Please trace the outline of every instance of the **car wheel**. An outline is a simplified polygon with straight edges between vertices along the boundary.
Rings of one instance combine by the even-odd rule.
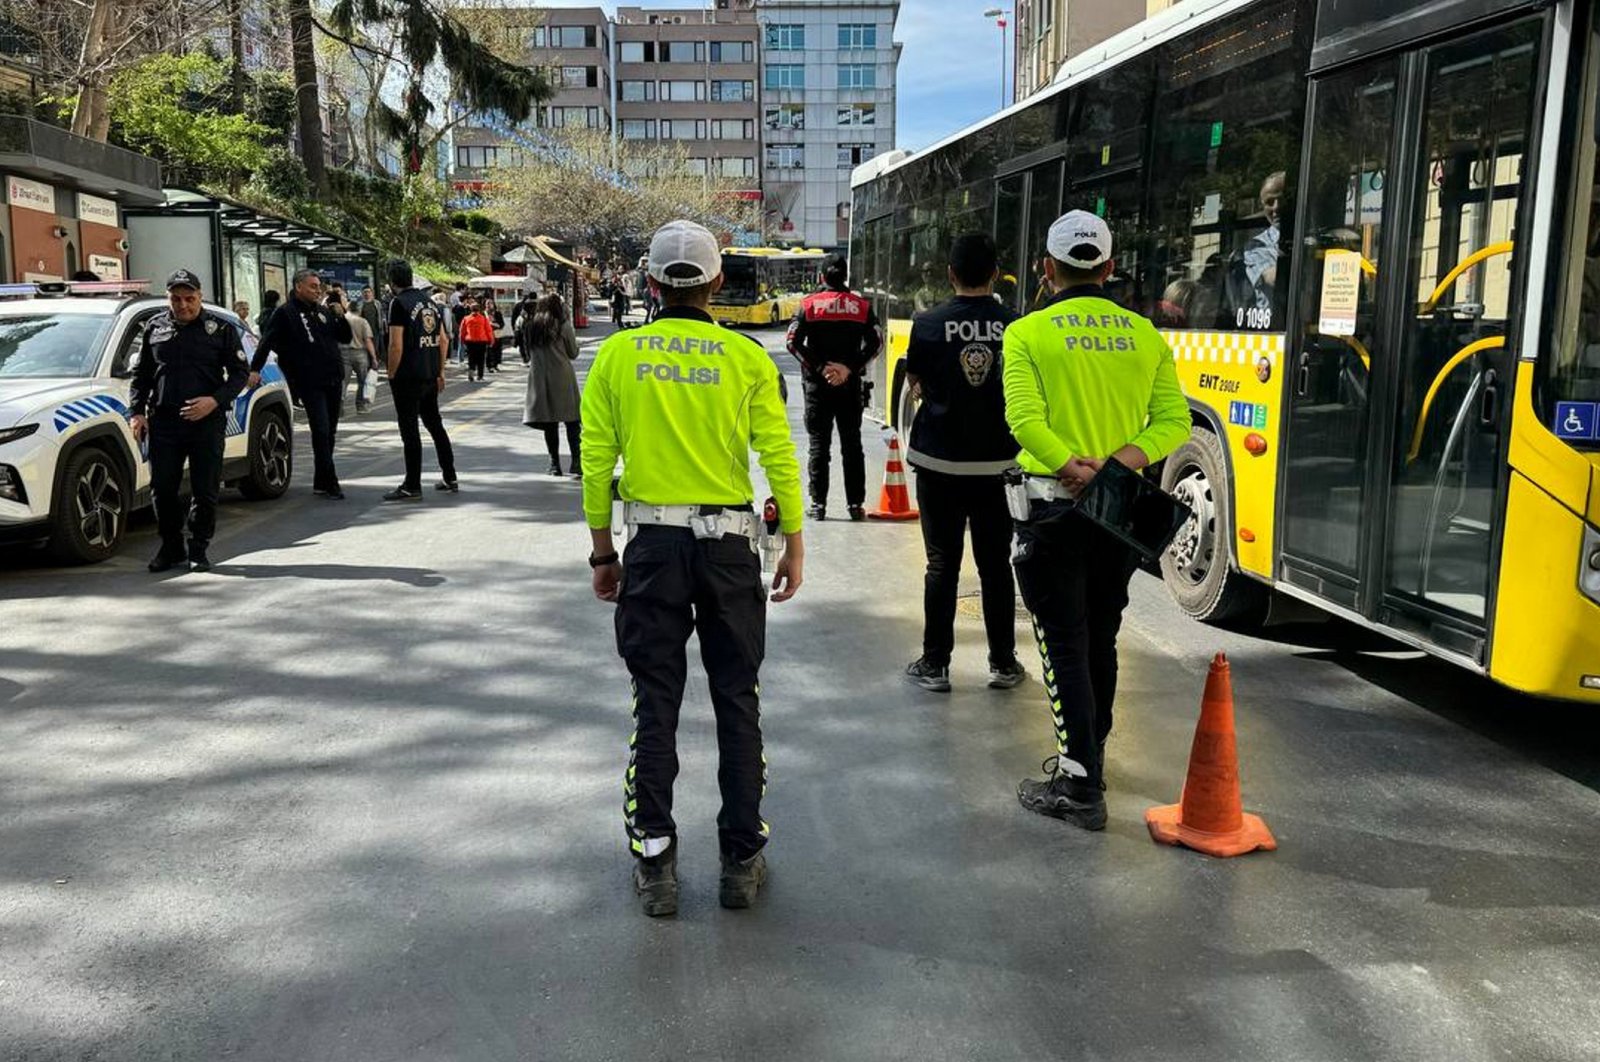
[[[1211,431],[1195,427],[1189,439],[1165,460],[1160,484],[1195,514],[1180,530],[1160,559],[1161,576],[1175,601],[1190,617],[1209,622],[1262,619],[1270,596],[1267,587],[1241,574],[1233,567],[1231,545],[1233,539],[1232,496],[1222,444]]]
[[[51,515],[50,551],[62,563],[76,564],[99,563],[116,552],[124,536],[132,499],[125,472],[117,458],[94,446],[83,446],[71,453],[65,465]]]
[[[273,409],[258,413],[252,420],[247,447],[248,461],[248,473],[239,481],[239,489],[245,497],[254,500],[267,500],[279,497],[288,489],[292,476],[292,446],[288,423],[280,411]]]

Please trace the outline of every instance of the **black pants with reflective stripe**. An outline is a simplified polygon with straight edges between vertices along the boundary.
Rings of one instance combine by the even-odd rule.
[[[185,421],[173,410],[155,410],[148,419],[152,501],[163,548],[176,556],[184,551],[185,509],[179,504],[185,461],[189,468],[191,501],[187,509],[187,535],[195,547],[203,548],[211,541],[215,528],[215,512],[221,486],[226,428],[225,413],[220,409],[200,422]]]
[[[697,631],[716,721],[719,752],[718,780],[723,804],[718,820],[721,851],[743,860],[763,848],[769,831],[759,812],[766,776],[759,716],[759,669],[764,657],[766,596],[758,558],[746,538],[730,536],[720,540],[697,540],[687,528],[645,526],[639,528],[625,550],[623,579],[616,616],[617,647],[633,679],[635,726],[625,784],[625,819],[632,851],[639,856],[645,839],[676,837],[671,793],[678,770],[676,731],[688,673],[686,647],[691,633]]]
[[[1034,502],[1032,521],[1019,523],[1013,560],[1023,601],[1033,617],[1063,772],[1077,776],[1076,762],[1089,783],[1098,785],[1103,774],[1102,747],[1112,728],[1118,672],[1117,638],[1128,597],[1128,587],[1138,559],[1131,549],[1064,505]]]
[[[916,472],[917,498],[927,561],[925,577],[923,655],[930,663],[948,665],[954,645],[954,626],[965,535],[970,525],[974,557],[980,580],[982,607],[991,665],[1009,662],[1015,655],[1015,590],[1010,562],[1012,524],[1001,479],[998,475],[978,476],[953,475],[918,468]]]
[[[825,506],[828,498],[833,430],[837,425],[847,506],[860,506],[865,502],[865,471],[861,432],[863,412],[863,397],[859,380],[855,379],[837,387],[808,379],[805,383],[805,425],[809,438],[809,485],[811,503]]]

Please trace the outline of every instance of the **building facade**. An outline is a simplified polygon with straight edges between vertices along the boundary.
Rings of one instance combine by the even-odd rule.
[[[842,247],[848,242],[851,172],[856,165],[895,147],[896,75],[901,46],[892,40],[899,9],[898,0],[763,0],[756,6],[761,27],[761,79],[762,173],[766,233],[774,243],[826,248]]]
[[[1175,5],[1180,0],[1016,0],[1013,46],[1013,100],[1022,100],[1050,84],[1056,72],[1066,60],[1152,15]]]

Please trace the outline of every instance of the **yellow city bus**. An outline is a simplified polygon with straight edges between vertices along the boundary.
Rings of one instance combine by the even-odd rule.
[[[1581,0],[1190,0],[1070,62],[1047,90],[923,151],[873,159],[853,174],[852,274],[889,324],[891,350],[877,365],[885,421],[905,419],[902,357],[911,314],[944,297],[944,249],[959,232],[990,231],[1003,257],[998,297],[1022,311],[1041,304],[1039,261],[1048,224],[1067,208],[1092,209],[1107,219],[1118,243],[1109,294],[1163,327],[1192,407],[1192,438],[1158,468],[1162,483],[1198,512],[1160,564],[1169,592],[1188,614],[1204,620],[1261,615],[1271,588],[1536,695],[1600,703],[1600,256],[1600,174],[1596,172],[1600,40],[1596,4]]]
[[[793,316],[804,296],[817,288],[824,251],[811,249],[727,248],[722,253],[723,287],[712,299],[712,313],[719,323],[726,325],[776,325]]]

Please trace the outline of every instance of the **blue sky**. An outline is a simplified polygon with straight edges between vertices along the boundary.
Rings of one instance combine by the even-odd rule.
[[[918,150],[965,126],[998,110],[1000,101],[1000,40],[994,21],[983,17],[982,11],[992,6],[1010,6],[981,0],[902,0],[895,38],[904,44],[898,77],[897,118],[897,147]],[[683,0],[638,0],[629,6],[684,9],[698,6]],[[540,7],[593,7],[595,0],[544,0]],[[606,10],[615,12],[616,3],[601,3]]]

